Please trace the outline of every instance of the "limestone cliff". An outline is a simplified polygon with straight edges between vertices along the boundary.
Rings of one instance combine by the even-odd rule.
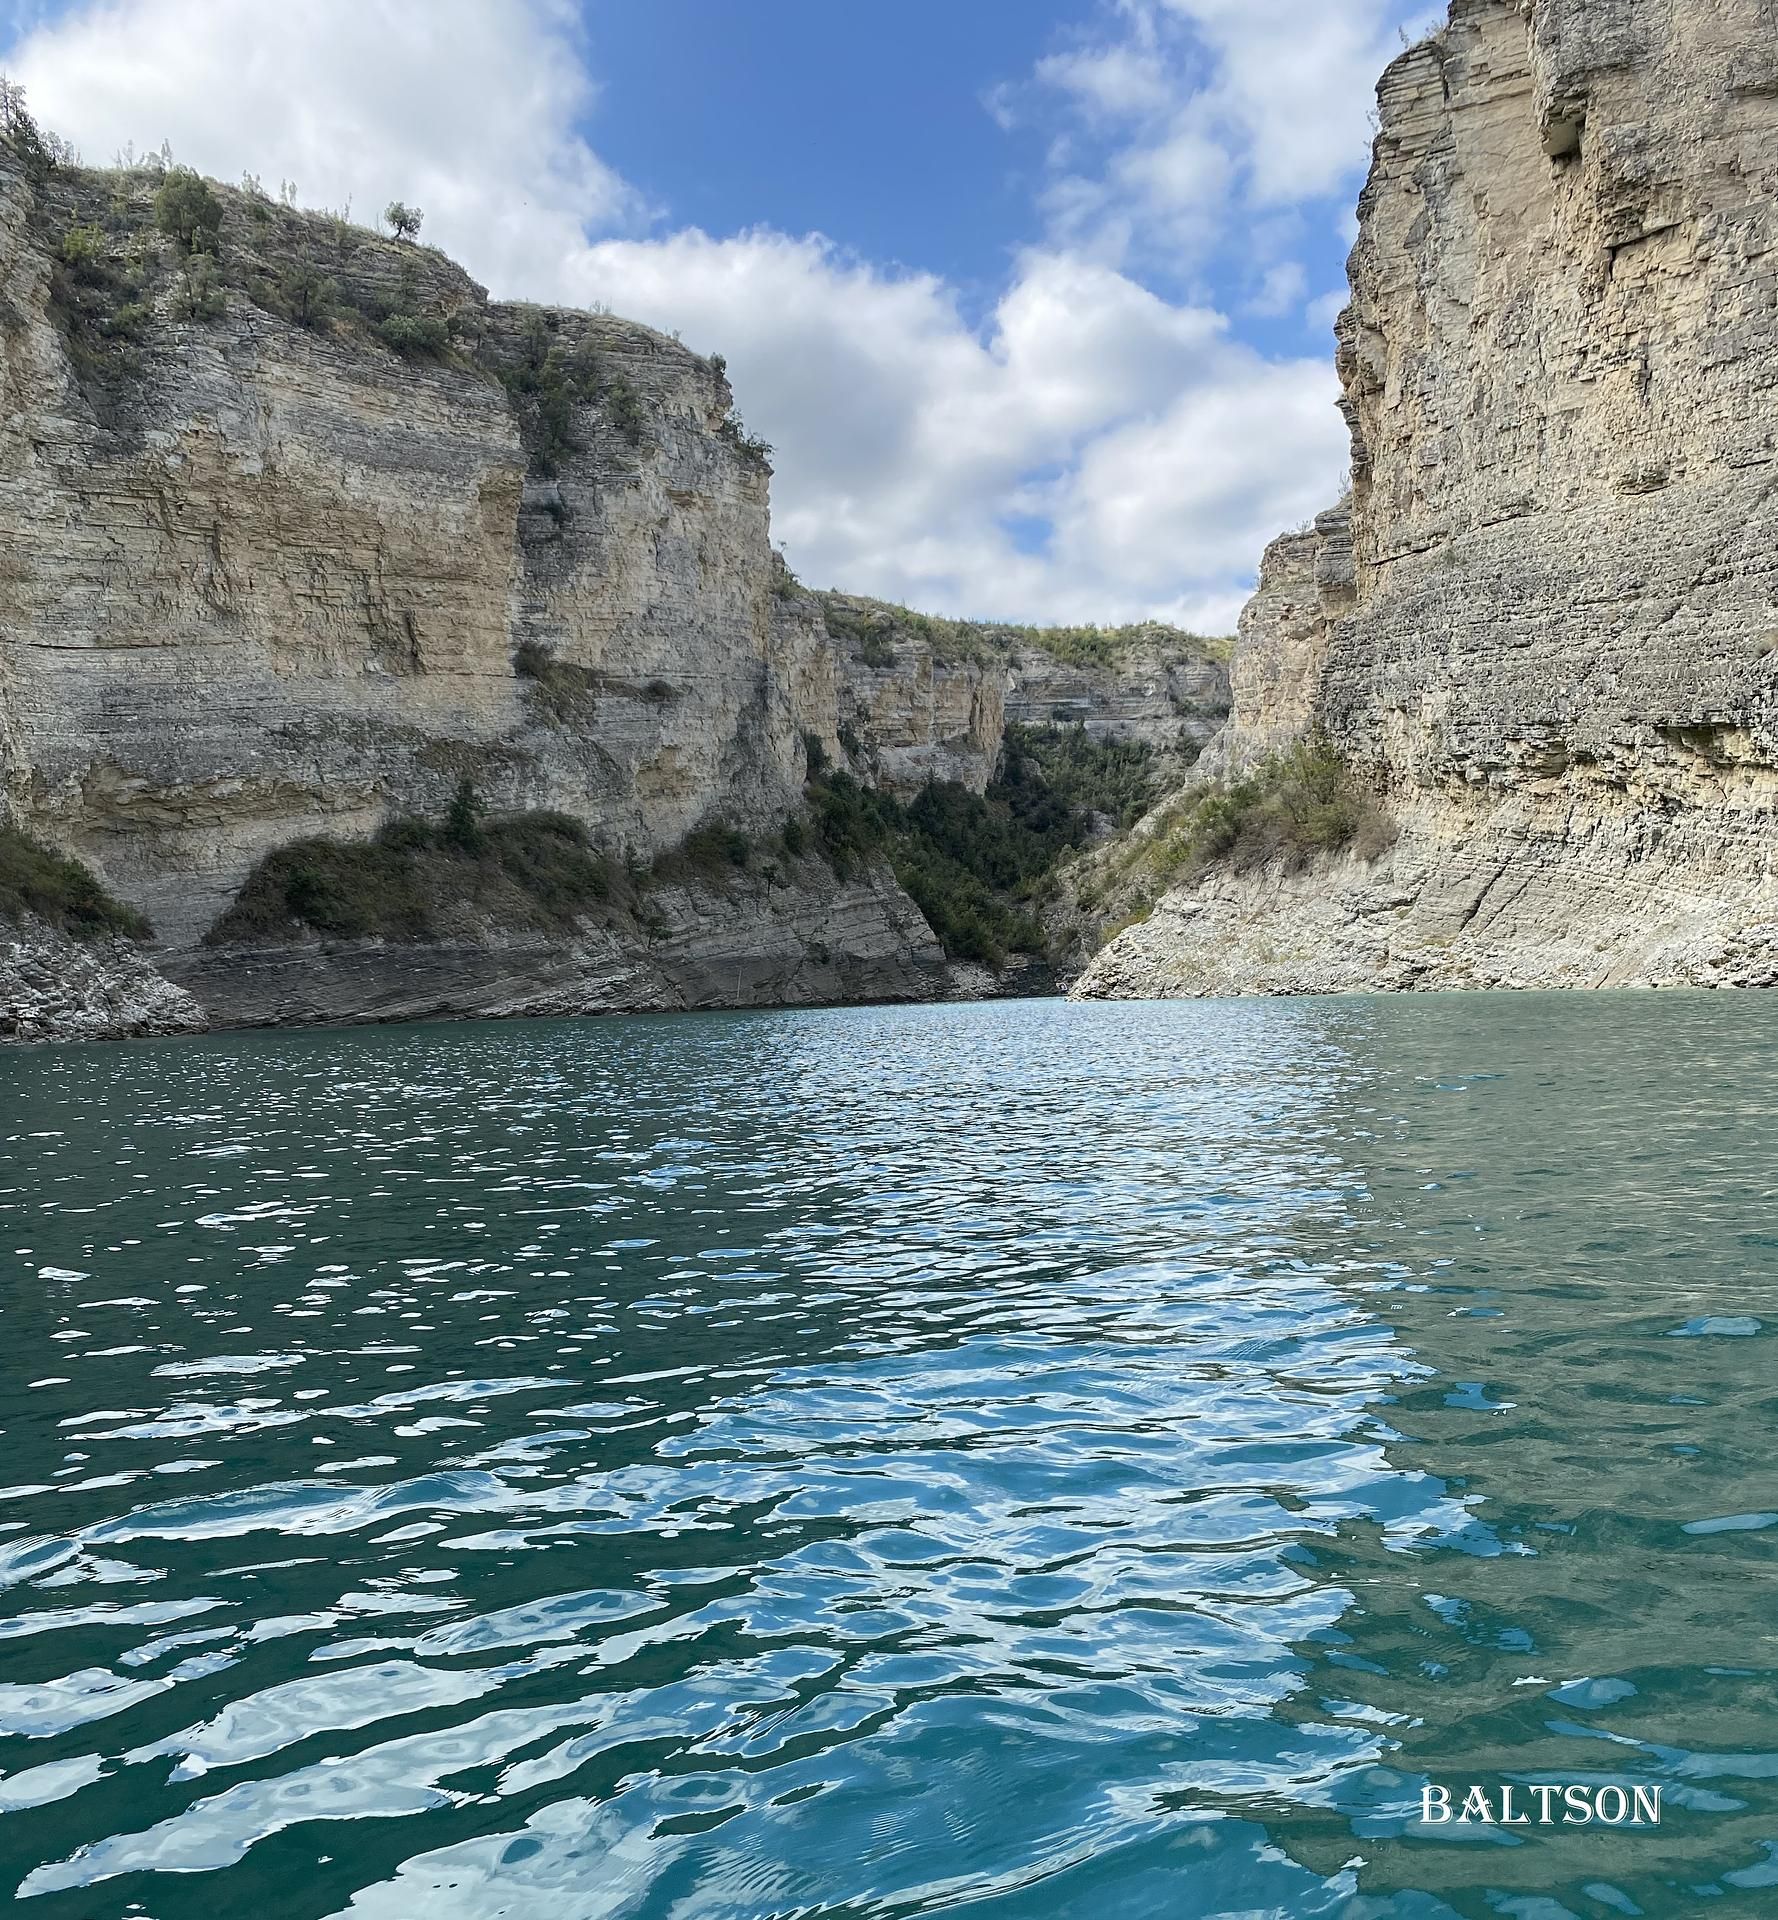
[[[1007,665],[991,649],[954,661],[917,635],[878,648],[828,624],[840,598],[803,593],[770,548],[767,452],[740,428],[722,366],[655,332],[605,315],[495,302],[441,254],[243,191],[211,187],[214,219],[195,250],[157,214],[158,172],[30,167],[0,142],[0,816],[78,859],[156,929],[151,961],[223,1022],[904,996],[949,990],[933,932],[880,858],[842,879],[813,859],[777,858],[746,874],[684,875],[640,912],[614,912],[568,936],[488,923],[408,947],[338,938],[204,944],[259,862],[314,837],[354,844],[403,818],[437,820],[464,783],[491,814],[565,814],[619,870],[642,871],[696,829],[770,837],[801,804],[812,752],[902,794],[933,778],[986,786],[1005,730]],[[88,950],[89,1002],[116,1018],[72,1021],[79,1032],[155,1030],[191,1003],[142,996],[143,951],[115,941]],[[36,1033],[54,1024],[17,970],[0,970],[0,1018]],[[61,960],[19,922],[9,953]]]
[[[1117,629],[1036,627],[943,619],[862,597],[830,592],[814,597],[837,661],[836,747],[856,773],[893,792],[909,795],[929,780],[953,780],[980,793],[994,773],[1006,727],[1082,729],[1090,739],[1136,742],[1153,751],[1162,774],[1181,775],[1227,719],[1231,699],[1223,644],[1159,623]]]
[[[209,926],[261,853],[304,832],[368,830],[394,805],[433,809],[468,775],[494,808],[552,807],[597,821],[613,844],[645,853],[672,842],[719,803],[747,820],[781,809],[801,772],[796,662],[773,657],[765,468],[721,431],[730,395],[710,363],[639,327],[590,316],[496,307],[441,257],[276,208],[259,224],[239,195],[225,195],[220,257],[236,270],[211,316],[186,318],[152,278],[132,342],[89,371],[57,305],[53,239],[87,217],[108,233],[102,187],[59,176],[40,197],[11,171],[0,176],[0,253],[6,422],[0,441],[0,616],[7,638],[7,797],[16,816],[83,856],[179,950]],[[441,354],[402,354],[361,324],[299,325],[254,297],[255,272],[306,248],[360,301],[407,274],[411,307],[452,330]],[[525,443],[524,417],[497,376],[537,346],[588,359],[634,410],[633,439],[598,401],[584,401],[547,467]],[[125,175],[121,225],[147,247],[149,180]]]
[[[1350,502],[1272,549],[1234,659],[1235,719],[1207,770],[1232,772],[1304,730],[1320,730],[1376,788],[1401,828],[1393,852],[1371,863],[1348,857],[1308,874],[1209,872],[1111,945],[1080,984],[1087,994],[1306,989],[1376,985],[1778,982],[1778,169],[1778,4],[1759,0],[1453,0],[1447,25],[1388,69],[1338,345],[1353,452]]]

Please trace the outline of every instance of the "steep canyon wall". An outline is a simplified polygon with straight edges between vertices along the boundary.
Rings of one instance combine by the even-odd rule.
[[[1382,795],[1401,832],[1391,854],[1302,874],[1209,872],[1104,952],[1081,986],[1089,994],[1307,989],[1379,985],[1778,983],[1778,41],[1775,0],[1454,0],[1447,26],[1389,68],[1337,345],[1353,452],[1350,500],[1271,550],[1234,659],[1235,718],[1207,765],[1237,772],[1283,741],[1320,730]]]
[[[154,965],[197,998],[162,991],[138,953],[68,971],[60,938],[13,925],[0,943],[0,1031],[83,1033],[224,1022],[904,997],[948,990],[942,953],[920,914],[881,863],[841,878],[814,858],[657,890],[643,916],[559,936],[472,925],[428,949],[306,941],[259,952],[203,944],[258,861],[313,836],[356,842],[401,815],[440,819],[463,780],[491,812],[567,814],[613,862],[637,868],[706,825],[768,835],[800,806],[812,754],[904,794],[930,778],[988,784],[1018,680],[993,644],[943,658],[926,622],[869,645],[828,625],[837,597],[805,593],[771,550],[766,457],[738,426],[724,369],[657,332],[607,315],[494,302],[442,254],[238,190],[214,189],[221,220],[203,260],[155,229],[155,174],[59,168],[37,177],[0,149],[0,815],[81,861],[155,925]],[[1134,730],[1174,714],[1165,686],[1145,708],[1159,653],[1130,669],[1090,671],[1075,691]],[[1205,703],[1215,708],[1221,669],[1206,661]]]

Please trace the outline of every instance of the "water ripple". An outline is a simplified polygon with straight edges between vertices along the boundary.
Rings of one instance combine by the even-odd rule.
[[[1761,1897],[1778,1822],[1764,1598],[1771,1569],[1768,1184],[1778,1073],[1725,1030],[1724,1003],[1472,999],[1157,1008],[1006,1006],[265,1036],[8,1055],[0,1208],[6,1469],[0,1516],[0,1869],[46,1920],[258,1910],[275,1918],[448,1916],[1364,1915],[1674,1912]],[[1663,1780],[1674,1819],[1655,1836],[1436,1833],[1415,1820],[1423,1778]]]

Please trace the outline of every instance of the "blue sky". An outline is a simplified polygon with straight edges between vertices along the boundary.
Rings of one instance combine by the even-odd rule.
[[[44,118],[96,161],[169,139],[178,157],[222,177],[294,178],[302,203],[368,212],[398,194],[426,207],[427,231],[502,296],[606,304],[727,356],[741,411],[777,448],[773,528],[802,577],[966,615],[1065,620],[1170,617],[1207,629],[1230,626],[1267,539],[1335,498],[1346,462],[1330,350],[1377,72],[1427,11],[1387,0],[563,0],[311,0],[294,9],[254,0],[80,0],[12,9],[5,62]]]

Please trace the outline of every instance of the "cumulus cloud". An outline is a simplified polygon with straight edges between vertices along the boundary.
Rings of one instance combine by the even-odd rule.
[[[649,212],[640,195],[598,157],[577,128],[597,108],[575,11],[557,0],[426,0],[306,0],[298,7],[259,0],[101,0],[30,31],[5,57],[41,120],[74,141],[89,162],[105,165],[128,144],[141,153],[169,142],[176,159],[225,180],[251,169],[271,187],[292,179],[304,205],[344,210],[369,225],[397,197],[425,208],[425,236],[504,290],[554,287],[588,232],[640,226]]]
[[[747,423],[777,445],[774,526],[802,576],[954,613],[1073,621],[1163,615],[1207,630],[1230,627],[1264,541],[1333,498],[1347,453],[1326,350],[1281,361],[1244,344],[1203,294],[1162,295],[1137,266],[1145,246],[1201,254],[1238,233],[1254,261],[1250,300],[1267,313],[1303,304],[1290,205],[1350,167],[1389,9],[1382,0],[1322,0],[1308,29],[1294,0],[1124,0],[993,109],[1007,118],[1059,99],[1082,137],[1059,127],[1045,243],[1018,255],[985,318],[967,316],[956,289],[935,275],[882,267],[816,235],[679,231],[597,155],[598,92],[575,12],[564,0],[309,0],[299,9],[250,0],[94,0],[27,35],[5,58],[43,118],[96,160],[170,139],[177,156],[221,177],[294,178],[304,203],[373,212],[396,196],[426,207],[426,232],[504,296],[604,304],[725,355]],[[1357,126],[1305,127],[1349,91]],[[1318,84],[1315,59],[1337,63]]]
[[[1390,0],[1282,0],[1115,0],[1072,49],[1039,62],[1028,113],[1041,114],[1038,98],[1046,90],[1076,113],[1082,133],[1100,136],[1084,170],[1079,142],[1057,143],[1058,176],[1048,192],[1051,215],[1078,244],[1092,244],[1101,254],[1151,263],[1161,250],[1194,261],[1242,240],[1251,216],[1345,193],[1365,157],[1375,77],[1407,37],[1428,26],[1438,9]]]
[[[1073,620],[1136,618],[1155,613],[1219,631],[1230,625],[1253,561],[1271,535],[1332,500],[1347,452],[1326,359],[1271,362],[1231,337],[1224,317],[1206,308],[1170,304],[1117,271],[1063,252],[1026,255],[983,332],[963,323],[950,289],[932,276],[891,277],[821,241],[759,232],[724,241],[687,233],[659,242],[609,241],[588,249],[581,292],[724,353],[751,422],[762,423],[778,447],[775,522],[799,571],[817,584],[845,584],[945,611]],[[1033,549],[1031,520],[1048,530]]]

